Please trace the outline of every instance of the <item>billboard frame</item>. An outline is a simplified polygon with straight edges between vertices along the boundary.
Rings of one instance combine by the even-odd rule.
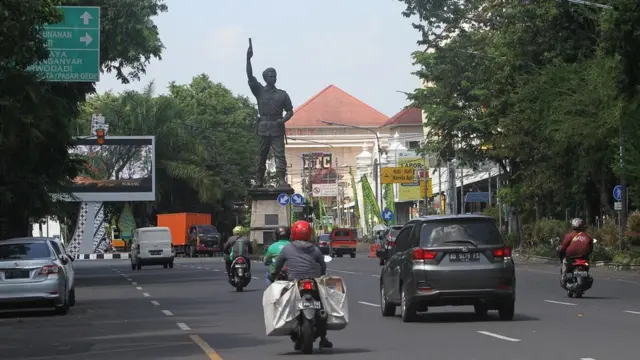
[[[109,146],[109,143],[114,140],[150,140],[151,144],[151,172],[152,188],[151,192],[83,192],[61,193],[51,194],[55,201],[78,202],[118,202],[141,201],[156,201],[156,149],[155,136],[105,136],[105,144],[101,146]],[[79,136],[74,139],[80,142],[78,145],[93,145],[98,146],[96,136]],[[91,141],[93,141],[93,144],[85,144]]]

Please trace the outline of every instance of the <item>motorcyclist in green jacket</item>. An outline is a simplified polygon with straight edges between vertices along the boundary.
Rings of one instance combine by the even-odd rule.
[[[275,231],[275,237],[277,241],[270,245],[265,253],[264,258],[264,265],[270,266],[269,271],[267,274],[271,274],[275,269],[275,264],[274,260],[278,257],[283,247],[290,243],[290,228],[285,226],[280,226]]]

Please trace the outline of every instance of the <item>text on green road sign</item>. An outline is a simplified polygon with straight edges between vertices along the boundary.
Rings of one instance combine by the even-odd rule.
[[[29,70],[40,73],[46,81],[61,82],[99,82],[100,68],[100,7],[62,6],[57,8],[63,12],[63,22],[55,24],[48,24],[44,26],[43,36],[49,51],[49,58],[37,64],[30,66]]]

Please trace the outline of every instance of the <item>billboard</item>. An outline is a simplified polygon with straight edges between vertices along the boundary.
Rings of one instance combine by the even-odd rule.
[[[411,183],[397,185],[398,189],[397,195],[399,201],[421,200],[420,184],[418,176],[415,176],[415,180]],[[424,158],[410,153],[402,154],[397,158],[397,166],[402,167],[413,167],[416,171],[416,175],[420,171],[425,169]]]
[[[104,202],[113,201],[155,201],[155,138],[151,136],[106,136],[103,145],[96,145],[96,137],[82,137],[76,139],[76,146],[69,151],[72,157],[81,158],[84,162],[84,167],[77,177],[68,183],[66,190],[71,195],[55,194],[54,198],[66,201]]]

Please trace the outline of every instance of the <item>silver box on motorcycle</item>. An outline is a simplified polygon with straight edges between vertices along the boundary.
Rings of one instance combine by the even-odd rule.
[[[266,336],[287,336],[297,327],[298,323],[297,318],[299,314],[299,310],[298,305],[301,300],[299,291],[295,282],[285,281],[276,281],[269,286],[263,294],[263,306]],[[326,281],[335,282],[336,277],[324,278],[315,279],[318,283],[320,296],[324,309],[328,314],[327,322],[328,330],[340,330],[345,328],[348,323],[348,303],[346,293],[346,288],[341,278],[342,287],[341,291],[334,290],[325,286]]]

